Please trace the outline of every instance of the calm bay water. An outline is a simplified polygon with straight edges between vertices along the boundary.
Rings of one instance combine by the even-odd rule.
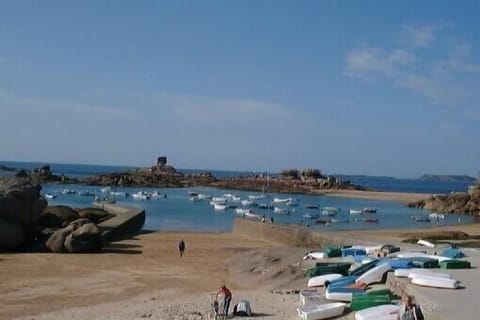
[[[268,193],[270,202],[274,197],[283,198],[298,198],[299,202],[298,207],[290,207],[291,215],[275,214],[270,210],[266,210],[253,207],[252,210],[262,215],[273,216],[275,223],[310,225],[309,228],[331,230],[370,229],[425,227],[456,224],[459,217],[461,217],[461,223],[473,222],[473,217],[453,215],[448,215],[446,219],[435,222],[417,222],[412,220],[411,216],[428,216],[428,212],[417,209],[410,209],[396,202],[307,195],[295,195]],[[115,200],[119,205],[138,206],[146,209],[147,216],[144,230],[170,230],[223,232],[231,230],[235,214],[233,209],[228,209],[224,211],[215,211],[207,201],[193,202],[189,200],[189,193],[192,189],[176,188],[172,189],[152,188],[116,188],[112,191],[134,193],[139,191],[167,193],[167,198],[161,198],[141,201],[128,197],[117,196]],[[468,185],[442,184],[434,184],[426,181],[401,179],[357,176],[350,177],[343,176],[351,181],[373,189],[389,191],[439,193],[454,191],[465,191]],[[85,207],[90,206],[95,198],[76,194],[61,194],[62,189],[70,189],[80,192],[89,191],[101,198],[103,195],[99,187],[76,185],[66,185],[44,184],[41,192],[55,194],[57,198],[48,200],[50,205],[66,205],[74,207]],[[63,174],[79,178],[104,172],[119,172],[131,169],[131,167],[51,164],[51,170],[56,174]],[[370,223],[362,221],[363,216],[350,215],[349,209],[361,209],[366,207],[374,207],[378,209],[375,215],[378,219],[378,223]],[[207,188],[195,188],[194,191],[218,197],[228,193],[235,194],[243,199],[250,195],[258,193]],[[336,207],[340,210],[335,217],[328,217],[321,215],[319,209],[307,209],[304,205],[316,205],[320,207]],[[0,164],[17,168],[32,169],[43,165],[39,163],[0,162]],[[303,218],[306,213],[313,215],[319,215],[319,219],[336,219],[341,222],[326,225],[313,223],[315,220]],[[249,174],[249,172],[239,172],[211,171],[215,175],[221,177],[235,176]],[[205,170],[179,170],[183,172],[200,172]],[[231,203],[240,207],[241,203]]]

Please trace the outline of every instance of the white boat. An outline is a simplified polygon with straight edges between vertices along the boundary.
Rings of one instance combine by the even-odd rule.
[[[444,214],[434,213],[430,213],[429,216],[429,218],[434,220],[445,219],[446,217],[446,215]]]
[[[287,202],[292,200],[292,198],[274,198],[273,201],[275,203],[287,203]]]
[[[286,214],[290,213],[289,209],[282,208],[276,207],[274,207],[273,213],[278,214]]]
[[[241,202],[241,198],[238,196],[234,196],[232,197],[231,197],[230,201],[233,202]]]
[[[256,203],[252,200],[242,200],[241,202],[242,206],[254,206],[255,204]]]
[[[228,207],[227,205],[223,204],[221,204],[215,203],[213,207],[214,207],[214,210],[219,211],[225,211]]]
[[[337,212],[333,211],[326,210],[322,210],[320,213],[323,215],[328,216],[336,216]]]
[[[289,199],[286,203],[286,205],[291,207],[298,206],[299,202],[300,201],[296,198],[293,198]]]
[[[325,298],[328,300],[342,301],[347,302],[351,302],[353,294],[353,291],[339,291],[333,290],[335,291],[330,291],[330,289],[326,289],[325,292]]]
[[[375,246],[365,246],[364,248],[367,254],[367,255],[374,254],[380,251],[382,246],[383,245],[377,245]]]
[[[157,191],[152,192],[150,195],[152,196],[150,197],[157,198],[167,198],[167,194],[165,193],[161,193]]]
[[[45,193],[45,198],[50,199],[55,199],[56,197],[56,195],[54,194],[49,193]]]
[[[298,318],[300,320],[313,320],[326,319],[339,316],[343,314],[346,304],[339,302],[334,303],[329,303],[317,305],[308,305],[297,308]]]
[[[330,281],[338,279],[344,276],[342,274],[332,273],[334,274],[329,274],[318,276],[311,277],[308,281],[307,286],[310,287],[319,287],[324,286],[326,281]]]
[[[236,208],[235,207],[234,212],[239,215],[243,215],[252,210],[245,208]]]
[[[198,199],[201,200],[207,200],[212,199],[212,196],[211,195],[201,194],[197,194]]]
[[[212,197],[212,200],[211,201],[215,203],[218,203],[223,204],[227,202],[227,199],[223,197]]]
[[[429,277],[437,277],[441,278],[452,279],[451,275],[447,274],[448,273],[443,273],[431,271],[431,269],[414,269],[408,274],[408,278],[411,279],[428,276]]]
[[[208,202],[211,204],[209,205],[214,206],[215,204],[219,204],[222,205],[226,204],[226,201],[224,200],[222,201],[218,200],[216,201],[212,200]]]
[[[435,248],[435,244],[432,243],[428,241],[424,240],[419,240],[418,239],[417,244],[425,246],[432,248]]]
[[[397,320],[401,306],[397,305],[387,304],[388,305],[382,305],[368,308],[355,312],[355,320]]]
[[[254,219],[262,219],[262,216],[258,214],[253,212],[253,211],[250,210],[244,214],[244,217]]]
[[[349,210],[350,214],[362,214],[362,212],[364,211],[360,210],[351,209]]]
[[[223,194],[222,197],[226,199],[230,199],[234,197],[234,195],[230,193],[226,193],[228,194]]]
[[[414,278],[413,278],[411,282],[413,284],[423,286],[439,288],[456,289],[458,286],[458,281],[454,279],[444,278],[440,277],[424,276],[418,276]]]
[[[319,304],[322,302],[323,298],[323,294],[319,292],[310,290],[303,290],[299,292],[300,302],[302,306],[315,304]]]
[[[75,194],[78,192],[72,189],[65,189],[60,192],[63,194]]]
[[[151,197],[151,195],[145,192],[141,191],[138,192],[133,194],[132,193],[132,197],[136,200],[149,200]]]
[[[375,213],[377,212],[377,208],[367,207],[362,209],[363,213]]]
[[[385,273],[391,269],[391,266],[387,263],[383,263],[371,269],[360,276],[354,281],[357,283],[364,283],[368,285],[369,284],[380,281]]]
[[[248,199],[252,201],[259,200],[264,198],[264,195],[248,195]]]
[[[109,186],[105,187],[103,187],[99,190],[103,193],[107,193],[111,191],[111,187]]]
[[[394,272],[394,276],[402,278],[406,278],[411,273],[413,269],[396,269]]]
[[[324,252],[309,252],[311,253],[307,253],[304,257],[303,260],[307,260],[311,259],[315,260],[316,259],[324,259],[328,257],[326,253]]]
[[[426,251],[406,251],[404,252],[398,252],[396,255],[396,257],[401,258],[406,258],[421,257],[426,256]]]

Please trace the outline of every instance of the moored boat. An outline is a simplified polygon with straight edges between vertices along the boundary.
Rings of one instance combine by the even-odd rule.
[[[228,206],[224,204],[214,203],[213,208],[214,206],[214,210],[219,211],[225,211],[228,207]]]
[[[375,213],[377,212],[377,208],[376,208],[369,207],[365,208],[362,210],[364,214],[365,213]]]
[[[50,199],[55,199],[56,197],[56,195],[54,194],[49,193],[45,193],[45,198]]]
[[[350,214],[362,214],[362,210],[351,209],[349,210]]]
[[[274,198],[273,201],[275,203],[286,203],[291,200],[293,199],[291,198]]]
[[[278,214],[289,214],[290,212],[290,210],[285,208],[274,207],[273,213]]]
[[[435,248],[435,244],[432,243],[428,241],[420,239],[420,240],[417,241],[417,244],[425,246],[432,248]]]

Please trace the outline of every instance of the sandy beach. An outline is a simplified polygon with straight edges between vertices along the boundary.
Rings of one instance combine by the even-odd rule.
[[[257,319],[294,319],[299,302],[296,290],[305,289],[306,283],[302,269],[302,257],[309,248],[295,246],[279,238],[239,231],[229,233],[144,232],[129,239],[107,244],[101,253],[93,254],[17,253],[0,255],[0,319],[207,319],[211,308],[211,293],[215,293],[222,284],[226,284],[233,292],[232,306],[241,299],[250,300]],[[353,244],[367,244],[390,243],[407,246],[401,242],[409,232],[436,232],[444,230],[461,230],[470,234],[478,234],[479,224],[466,225],[417,230],[393,230],[322,232],[322,238]],[[186,254],[182,259],[178,254],[177,243],[182,237],[186,243]],[[379,193],[392,201],[392,193]],[[410,195],[398,196],[402,199],[412,199]],[[343,319],[353,319],[353,315],[349,314]]]
[[[382,200],[397,201],[403,204],[406,204],[428,198],[432,194],[416,193],[393,192],[373,191],[345,190],[328,190],[319,192],[319,193],[327,196],[331,196],[347,198],[367,199],[378,200]]]

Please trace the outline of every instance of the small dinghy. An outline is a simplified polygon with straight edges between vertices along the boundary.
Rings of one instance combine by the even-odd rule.
[[[335,303],[329,303],[317,305],[310,305],[304,306],[297,308],[298,318],[300,320],[313,320],[326,319],[339,316],[343,314],[346,304],[344,303],[337,302]]]
[[[356,279],[356,283],[363,283],[367,284],[367,285],[371,283],[380,281],[385,273],[391,269],[390,265],[387,263],[383,263],[369,270],[363,274],[361,275]]]
[[[359,277],[357,276],[344,276],[344,277],[334,280],[325,282],[325,287],[330,287],[328,286],[335,287],[345,287],[355,283],[355,280]]]
[[[425,246],[432,248],[435,248],[435,244],[432,243],[428,241],[424,240],[419,240],[418,239],[417,244]]]
[[[391,304],[391,298],[389,294],[360,294],[354,293],[352,297],[350,308],[351,310],[356,311],[365,309],[376,306],[382,305]]]
[[[342,274],[334,273],[333,274],[329,274],[318,276],[313,277],[308,280],[308,287],[315,287],[324,286],[326,281],[332,281],[343,277],[343,275]]]
[[[471,263],[468,261],[463,260],[449,259],[451,260],[446,260],[440,261],[439,266],[440,264],[440,268],[447,269],[467,269],[471,268]]]
[[[325,298],[328,300],[332,300],[348,302],[352,301],[353,293],[361,293],[365,292],[364,290],[359,288],[343,287],[335,287],[329,286],[325,291]]]
[[[408,278],[412,279],[425,276],[433,277],[437,277],[442,278],[449,279],[453,278],[449,274],[445,273],[434,272],[427,269],[414,269],[408,274]]]
[[[456,289],[458,286],[458,281],[454,279],[450,279],[446,278],[429,276],[423,275],[424,276],[419,276],[412,279],[412,284],[415,284],[421,286],[433,287],[437,288]]]
[[[389,304],[385,304],[387,305],[382,305],[369,308],[359,311],[355,312],[355,320],[380,320],[378,319],[387,320],[394,320],[398,319],[398,315],[400,310],[400,306]]]
[[[314,304],[320,304],[322,300],[323,296],[323,294],[319,292],[310,290],[303,290],[299,292],[300,302],[302,306]]]
[[[327,258],[327,254],[323,252],[310,252],[305,255],[303,259],[305,260],[312,259],[323,259]]]

